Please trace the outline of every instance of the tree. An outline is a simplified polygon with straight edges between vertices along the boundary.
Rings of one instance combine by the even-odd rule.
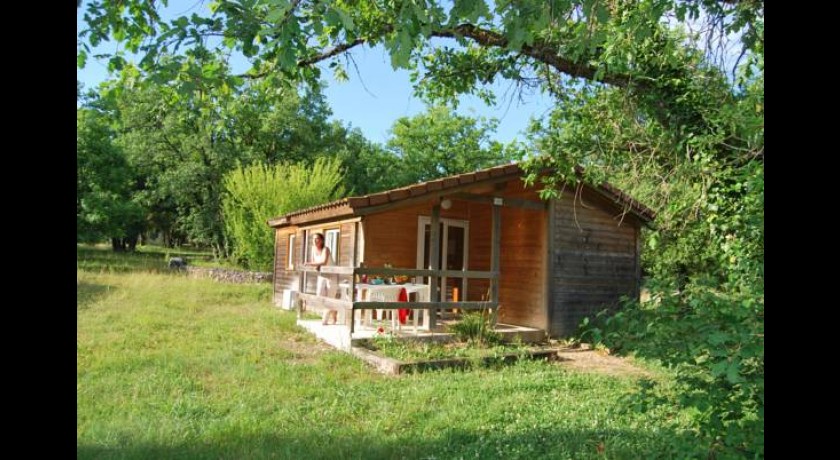
[[[181,239],[187,239],[195,244],[213,248],[217,255],[225,254],[224,237],[220,211],[221,177],[235,165],[237,154],[220,134],[218,128],[223,116],[214,105],[216,101],[207,97],[181,98],[172,90],[164,86],[138,81],[128,84],[123,79],[123,88],[116,97],[114,113],[120,129],[117,141],[140,176],[135,193],[136,198],[149,212],[149,218],[170,245]]]
[[[629,301],[620,313],[588,324],[584,333],[614,350],[657,359],[675,370],[679,392],[665,396],[656,389],[646,393],[640,404],[667,401],[689,409],[698,431],[710,442],[710,455],[733,456],[762,456],[764,447],[764,118],[763,60],[759,55],[754,62],[755,68],[739,75],[734,84],[694,50],[673,46],[683,38],[671,31],[661,30],[653,37],[662,43],[635,44],[639,66],[669,69],[655,93],[637,95],[620,88],[592,85],[566,91],[545,123],[535,127],[533,143],[541,153],[530,165],[533,172],[550,165],[557,172],[543,182],[545,196],[556,195],[562,184],[582,180],[595,184],[607,179],[659,211],[653,228],[645,231],[644,269],[650,274],[646,285],[655,301],[645,304]],[[654,95],[672,100],[664,112]]]
[[[399,167],[395,172],[399,185],[406,185],[476,170],[501,164],[517,158],[514,149],[508,148],[489,138],[497,125],[497,120],[476,119],[455,114],[446,106],[436,106],[430,108],[427,112],[413,117],[404,117],[397,120],[391,129],[392,137],[387,143],[387,147],[399,160]]]
[[[377,143],[372,142],[366,139],[358,128],[347,130],[339,125],[333,124],[334,129],[338,138],[344,140],[331,151],[338,158],[342,160],[342,167],[345,172],[345,187],[349,195],[359,196],[395,188],[403,185],[397,173],[400,169],[397,157]]]
[[[638,67],[630,45],[649,41],[665,17],[696,20],[701,13],[706,14],[709,33],[740,33],[746,49],[763,53],[763,0],[697,0],[600,1],[596,0],[491,2],[474,0],[416,2],[412,1],[340,0],[326,3],[300,0],[266,2],[250,0],[244,2],[219,0],[210,4],[210,18],[197,15],[179,17],[166,23],[159,18],[160,1],[131,0],[120,2],[91,1],[84,16],[90,28],[82,31],[79,53],[82,57],[103,40],[114,39],[125,43],[127,51],[143,53],[142,68],[169,80],[180,74],[201,75],[204,81],[229,84],[232,79],[204,67],[187,55],[166,57],[171,51],[207,47],[212,37],[222,37],[216,48],[239,51],[253,62],[253,68],[242,76],[248,78],[271,78],[278,86],[293,81],[317,82],[321,71],[312,64],[333,58],[358,46],[382,44],[390,54],[393,67],[413,68],[421,92],[438,99],[448,99],[456,94],[473,93],[488,96],[478,88],[502,75],[526,84],[529,71],[550,85],[557,83],[560,75],[621,87],[641,94],[657,90],[657,78],[669,69]],[[126,60],[119,53],[111,59],[112,68],[120,68]],[[439,46],[432,39],[453,40],[457,47]],[[347,74],[343,66],[334,60],[330,65],[341,75]],[[677,101],[662,99],[663,108]]]
[[[147,209],[149,222],[155,231],[160,231],[168,245],[186,242],[213,248],[219,257],[227,254],[225,229],[221,210],[222,178],[235,167],[259,163],[303,162],[310,165],[317,157],[349,154],[364,144],[346,142],[347,131],[341,125],[327,122],[330,112],[321,94],[306,91],[301,97],[295,89],[269,88],[266,82],[252,82],[238,89],[206,88],[181,94],[175,87],[145,78],[127,65],[120,80],[113,82],[103,90],[102,105],[119,129],[115,141],[126,153],[127,158],[140,176],[133,196]]]
[[[284,163],[271,166],[257,164],[247,167],[234,169],[224,177],[223,211],[227,233],[231,238],[234,258],[248,267],[269,271],[274,259],[274,245],[273,230],[265,224],[270,218],[300,209],[334,200],[343,196],[341,162],[337,159],[318,158],[313,165]]]
[[[77,110],[77,240],[83,242],[96,242],[110,237],[114,251],[133,250],[143,226],[143,216],[141,207],[130,199],[130,190],[133,179],[133,172],[120,149],[113,144],[114,133],[110,130],[103,116],[94,110],[83,108]]]

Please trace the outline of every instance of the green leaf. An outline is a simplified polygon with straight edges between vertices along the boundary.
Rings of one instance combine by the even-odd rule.
[[[341,9],[335,8],[344,27],[346,31],[354,31],[355,27],[352,17],[348,13]]]
[[[289,47],[284,47],[280,52],[278,56],[281,68],[288,70],[295,68],[297,64],[295,55],[293,49]]]
[[[606,2],[598,2],[595,8],[595,12],[598,22],[604,24],[609,21],[610,14],[608,8],[607,10]]]
[[[729,334],[721,332],[715,332],[710,334],[707,340],[710,344],[715,345],[719,345],[726,342],[730,338]]]
[[[734,384],[741,383],[743,380],[739,373],[740,366],[738,361],[733,361],[726,370],[726,378],[728,382]]]
[[[115,27],[113,33],[113,37],[115,41],[119,42],[123,41],[126,35],[126,32],[124,27],[120,25]]]
[[[281,7],[273,9],[266,15],[266,19],[268,22],[275,23],[277,22],[285,16],[288,10],[288,6],[284,6],[286,7]]]
[[[719,377],[725,373],[729,370],[729,364],[726,360],[722,360],[715,363],[710,366],[710,371],[714,377]]]
[[[395,69],[408,67],[412,48],[412,43],[411,38],[408,33],[403,30],[400,30],[394,40],[393,39],[390,43],[391,66]]]
[[[109,72],[113,72],[122,70],[125,64],[125,59],[120,56],[114,56],[110,58],[108,64],[108,68]]]
[[[341,21],[339,14],[334,8],[329,8],[324,14],[324,19],[325,23],[329,26],[338,26]]]
[[[81,69],[85,67],[87,59],[87,54],[84,50],[80,50],[77,55],[77,67]]]
[[[509,32],[508,37],[509,39],[508,48],[512,50],[520,50],[527,36],[525,32],[522,28],[518,27],[513,27]]]

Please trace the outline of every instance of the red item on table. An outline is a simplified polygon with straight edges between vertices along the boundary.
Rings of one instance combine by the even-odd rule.
[[[410,309],[398,309],[398,317],[400,324],[406,324],[406,321],[409,314]],[[398,299],[398,301],[403,302],[408,302],[408,296],[407,292],[405,288],[401,288]]]

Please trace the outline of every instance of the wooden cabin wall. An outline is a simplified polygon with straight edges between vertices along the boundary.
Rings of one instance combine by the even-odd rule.
[[[468,264],[469,270],[484,271],[491,271],[491,207],[487,204],[456,202],[454,208],[460,205],[466,206],[468,210],[468,219],[470,223],[470,234]],[[468,279],[467,301],[480,301],[489,299],[489,280],[483,279]]]
[[[417,207],[413,207],[364,216],[363,220],[365,245],[364,263],[366,267],[382,267],[387,263],[394,267],[413,268],[416,263],[417,233]]]
[[[340,224],[339,245],[339,256],[336,262],[339,266],[351,267],[353,266],[355,247],[354,248],[356,222],[344,222]]]
[[[638,296],[638,266],[637,241],[639,234],[640,223],[631,215],[622,216],[615,206],[594,192],[587,190],[576,200],[574,190],[570,190],[553,203],[554,220],[551,295],[550,335],[560,337],[573,334],[585,316],[591,317],[604,308],[616,309],[621,295]]]
[[[287,267],[289,236],[297,233],[297,228],[283,228],[275,230],[275,251],[274,274],[274,304],[281,305],[283,289],[297,290],[299,279],[298,274],[293,271],[289,271]],[[300,249],[296,251],[295,266],[299,264],[299,260]],[[296,237],[295,245],[298,249],[301,237]]]
[[[340,221],[303,228],[297,227],[286,227],[275,230],[274,296],[274,301],[277,305],[281,304],[283,289],[298,291],[300,284],[300,274],[297,270],[303,267],[306,255],[304,251],[306,237],[311,239],[314,232],[323,232],[329,229],[339,229],[339,241],[338,256],[335,264],[342,266],[353,266],[354,254],[356,250],[355,243],[356,222],[350,221]],[[295,235],[294,252],[294,270],[289,270],[287,266],[288,256],[288,244],[290,235]],[[316,281],[316,276],[308,276],[305,291],[314,292]]]
[[[431,203],[429,203],[372,214],[364,217],[363,221],[364,227],[365,249],[364,261],[366,267],[383,267],[386,263],[390,264],[395,268],[417,268],[417,248],[418,216],[431,216]],[[441,210],[441,217],[456,219],[466,219],[466,208],[453,206],[452,210]]]
[[[499,318],[501,322],[547,329],[546,282],[545,270],[547,265],[547,212],[514,207],[504,206],[501,213],[500,283],[499,294],[501,306]],[[469,267],[473,270],[490,270],[492,221],[490,204],[470,203],[468,207],[470,226],[470,248]],[[524,199],[542,203],[535,191],[525,188],[520,180],[508,182],[504,189],[487,193],[487,195]],[[469,280],[468,300],[481,300],[487,296],[489,281]]]
[[[575,332],[582,318],[595,314],[605,307],[616,308],[621,295],[638,296],[639,270],[640,264],[638,250],[640,222],[630,214],[623,215],[616,205],[590,188],[577,195],[571,187],[558,199],[546,205],[546,211],[504,206],[501,213],[500,296],[500,321],[546,329],[553,337],[567,336]],[[367,215],[362,218],[365,255],[354,258],[356,224],[347,220],[305,227],[311,231],[341,228],[338,265],[349,266],[362,261],[369,267],[383,267],[386,263],[396,267],[416,268],[418,216],[431,216],[432,200],[424,203]],[[491,246],[491,205],[452,198],[453,208],[441,211],[441,217],[469,221],[469,270],[490,271]],[[286,271],[288,235],[296,232],[295,268],[303,262],[304,234],[302,228],[283,228],[276,231],[275,298],[285,289],[296,289],[298,285],[297,273]],[[483,184],[468,193],[524,199],[544,204],[533,189],[526,189],[519,179],[502,184]],[[489,283],[485,280],[470,279],[467,300],[481,300],[487,296]]]
[[[501,274],[499,295],[501,304],[499,321],[506,323],[529,326],[544,329],[548,328],[546,299],[547,235],[547,210],[540,211],[504,206],[501,215],[501,245],[500,264]],[[529,200],[540,203],[544,203],[533,189],[526,189],[520,180],[509,182],[502,196]]]

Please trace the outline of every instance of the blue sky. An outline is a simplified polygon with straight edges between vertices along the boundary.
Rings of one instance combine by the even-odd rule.
[[[347,69],[350,79],[346,82],[334,82],[330,71],[322,72],[328,84],[325,94],[332,110],[334,119],[341,120],[343,124],[359,128],[368,139],[375,142],[384,143],[389,137],[388,131],[398,117],[413,115],[424,111],[426,104],[413,96],[408,72],[403,70],[395,71],[391,68],[390,59],[382,48],[357,47],[353,51],[353,57],[358,65],[359,74],[352,67]],[[476,117],[496,118],[500,121],[494,139],[507,143],[515,138],[524,140],[523,132],[528,126],[530,117],[542,118],[547,115],[551,105],[550,98],[537,94],[526,96],[523,101],[519,101],[509,82],[499,82],[493,87],[497,98],[497,105],[492,107],[473,97],[462,97],[458,110],[460,114]],[[106,64],[90,57],[85,68],[77,71],[77,78],[84,83],[86,89],[91,88],[108,78]],[[174,13],[182,13],[196,3],[171,1],[168,10]],[[77,30],[84,28],[83,16],[86,1],[77,11]],[[97,50],[111,52],[116,49],[116,44],[103,44]],[[206,8],[206,3],[198,2],[202,8]]]

